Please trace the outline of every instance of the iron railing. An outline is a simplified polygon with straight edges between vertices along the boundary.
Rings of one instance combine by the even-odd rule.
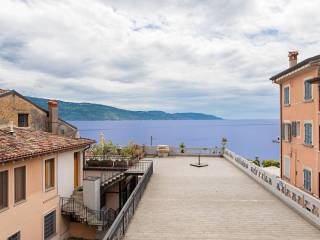
[[[61,214],[70,216],[76,221],[81,223],[85,223],[91,226],[94,226],[101,227],[102,230],[107,228],[111,226],[117,215],[118,211],[110,208],[105,210],[102,210],[98,211],[90,209],[82,203],[78,201],[73,198],[69,198],[61,197],[60,200]]]
[[[145,189],[153,173],[153,162],[151,161],[143,161],[145,162],[149,162],[148,167],[145,173],[135,189],[132,193],[124,206],[120,212],[112,225],[107,232],[103,239],[104,240],[121,240],[124,236],[126,231],[137,207],[141,199]]]

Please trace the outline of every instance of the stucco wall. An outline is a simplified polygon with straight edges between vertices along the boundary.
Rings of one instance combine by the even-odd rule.
[[[291,161],[290,168],[290,179],[284,179],[294,185],[302,189],[304,182],[303,169],[312,169],[312,193],[319,195],[319,181],[318,177],[319,173],[319,155],[318,151],[319,147],[319,122],[318,118],[319,106],[319,96],[317,83],[312,85],[312,92],[313,100],[308,102],[304,101],[304,80],[319,76],[318,75],[318,68],[314,67],[299,73],[298,73],[284,81],[282,85],[283,87],[290,86],[290,106],[286,106],[282,105],[283,122],[300,121],[300,137],[292,137],[292,142],[282,141],[282,150],[283,162],[284,160],[284,156],[289,156]],[[310,120],[313,124],[313,147],[305,146],[304,143],[304,123]],[[284,173],[284,168],[282,168],[282,173]],[[282,94],[283,96],[283,89]]]
[[[60,233],[60,219],[59,198],[57,194],[57,187],[48,192],[44,192],[43,173],[43,158],[35,158],[37,159],[27,160],[23,162],[11,163],[0,167],[0,171],[5,170],[9,170],[9,209],[0,212],[0,224],[1,228],[0,235],[0,239],[6,239],[13,234],[19,231],[21,232],[21,239],[43,239],[43,219],[45,215],[53,210],[57,211],[56,219],[57,221],[57,232]],[[14,204],[14,168],[26,165],[26,200],[18,204]],[[60,234],[58,234],[52,239],[59,239]]]
[[[58,176],[58,192],[61,197],[69,197],[72,195],[74,188],[74,152],[78,152],[82,150],[78,149],[80,150],[63,153],[58,154],[58,169],[59,167]],[[83,163],[82,158],[80,158],[80,185],[82,185],[82,179],[83,179],[82,175]]]

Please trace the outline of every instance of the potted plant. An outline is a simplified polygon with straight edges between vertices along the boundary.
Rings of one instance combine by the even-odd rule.
[[[180,153],[184,153],[185,151],[185,145],[186,144],[182,143],[179,145]]]
[[[225,149],[225,145],[226,145],[228,141],[226,137],[223,137],[221,141],[222,147],[222,149],[223,153]]]

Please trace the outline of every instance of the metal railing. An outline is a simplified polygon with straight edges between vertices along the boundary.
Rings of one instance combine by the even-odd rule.
[[[73,217],[77,222],[85,223],[91,226],[95,226],[100,227],[103,229],[105,229],[110,226],[111,226],[115,219],[118,211],[110,208],[105,210],[102,210],[98,211],[90,209],[87,207],[82,203],[78,201],[73,198],[69,198],[61,197],[60,200],[61,213],[64,215],[68,215]]]
[[[209,147],[205,148],[195,147],[194,148],[190,147],[186,147],[182,149],[178,147],[174,147],[170,146],[169,149],[169,156],[196,156],[200,155],[201,156],[218,157],[223,155],[223,148],[221,147]],[[144,146],[145,153],[148,155],[156,155],[158,154],[157,147],[155,146]]]
[[[120,212],[112,225],[104,237],[103,240],[121,240],[124,236],[127,229],[137,207],[140,201],[146,187],[153,173],[153,162],[151,161],[143,161],[145,162],[149,162],[148,167],[145,173],[135,189],[132,193],[124,206]]]

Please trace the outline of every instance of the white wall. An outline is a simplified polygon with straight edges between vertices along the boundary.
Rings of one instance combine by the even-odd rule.
[[[74,188],[74,152],[78,152],[82,150],[78,150],[76,151],[71,151],[63,153],[59,153],[58,156],[58,194],[62,197],[69,197],[72,195]],[[81,153],[80,164],[80,185],[82,185],[83,170],[83,166],[82,155]]]

